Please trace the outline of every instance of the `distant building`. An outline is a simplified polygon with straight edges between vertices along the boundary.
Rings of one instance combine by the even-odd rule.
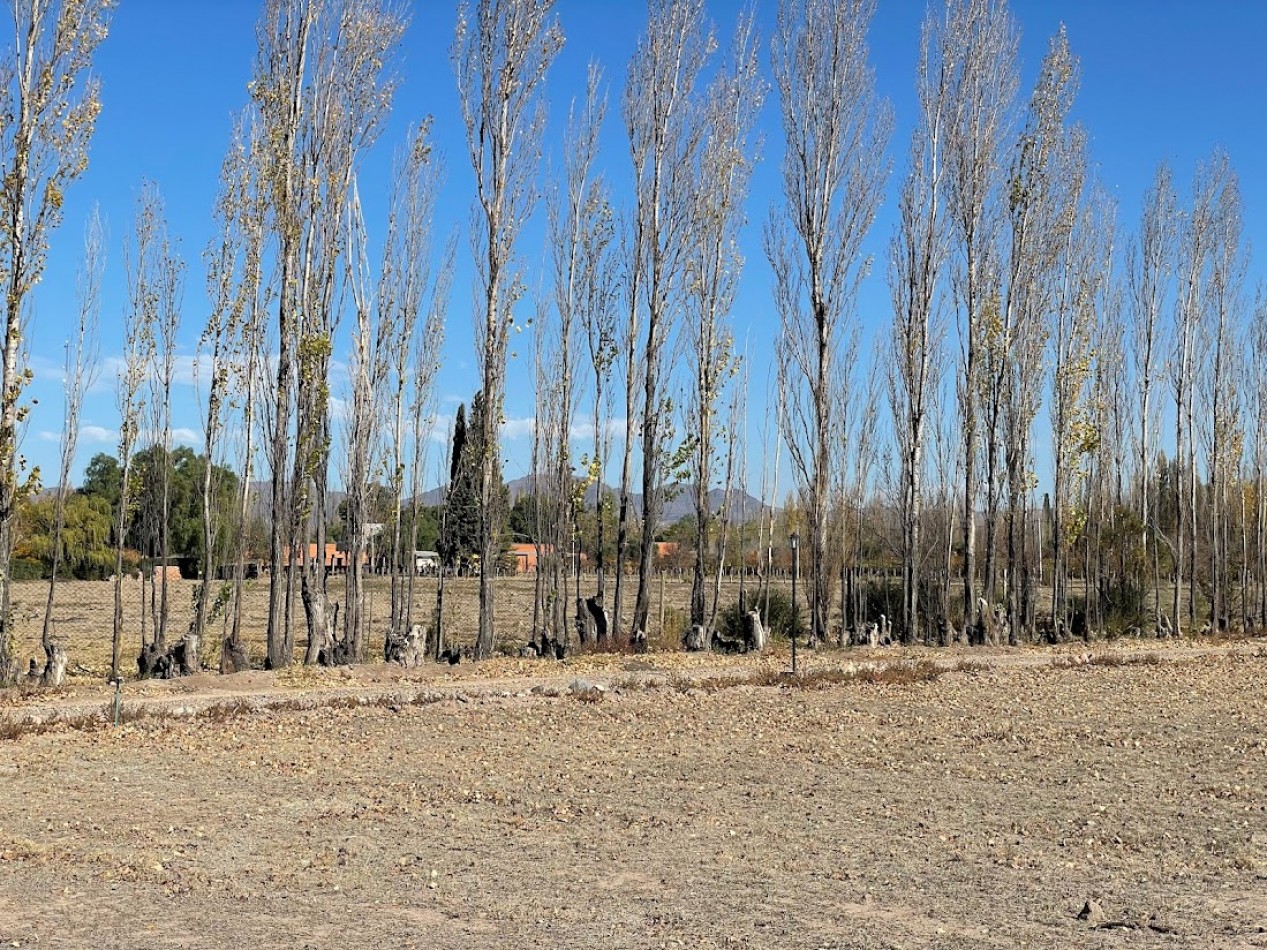
[[[246,560],[242,566],[243,580],[251,580],[258,579],[266,570],[266,565],[257,560]],[[238,565],[234,563],[218,565],[215,570],[216,580],[234,580],[238,575]]]
[[[349,563],[349,552],[340,549],[340,545],[331,542],[325,544],[325,548],[323,560],[325,569],[328,573],[335,574],[346,573]],[[318,556],[318,549],[316,543],[309,543],[306,562],[301,552],[295,552],[295,556],[290,560],[299,565],[317,560]],[[370,551],[363,551],[361,557],[362,566],[371,564]],[[289,549],[287,553],[289,558],[291,553]]]
[[[510,545],[508,556],[515,558],[515,572],[519,575],[534,572],[538,565],[538,553],[551,553],[553,546],[545,545],[539,547],[531,543],[515,543]]]
[[[165,578],[169,580],[197,580],[200,567],[198,558],[188,555],[171,555],[166,561],[159,557],[155,557],[150,565],[150,573],[153,579],[158,580]]]
[[[515,563],[515,574],[526,574],[535,572],[538,567],[538,555],[548,555],[553,553],[554,549],[553,545],[545,544],[539,546],[531,543],[515,543],[510,545],[507,555],[507,559],[513,558]],[[579,557],[583,569],[588,563],[588,558],[585,552],[580,552]]]

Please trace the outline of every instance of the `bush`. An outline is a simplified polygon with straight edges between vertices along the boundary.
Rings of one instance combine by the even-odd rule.
[[[690,616],[688,611],[667,605],[664,609],[664,619],[663,628],[658,634],[650,633],[647,645],[648,649],[656,651],[679,649],[690,626]],[[654,630],[655,624],[648,623]]]
[[[1101,601],[1106,627],[1111,631],[1122,631],[1134,626],[1140,625],[1145,615],[1146,600],[1147,596],[1143,585],[1132,577],[1110,578],[1103,583],[1101,591]]]
[[[49,576],[44,564],[40,559],[21,557],[13,557],[10,563],[10,578],[15,581],[22,581],[39,580]]]
[[[806,634],[805,620],[803,612],[794,613],[790,597],[781,590],[769,590],[768,603],[755,593],[746,597],[748,610],[765,608],[763,624],[772,637],[790,638],[794,625],[798,638],[804,638]],[[744,605],[736,602],[719,612],[717,620],[717,630],[723,636],[734,639],[743,639],[747,634]]]

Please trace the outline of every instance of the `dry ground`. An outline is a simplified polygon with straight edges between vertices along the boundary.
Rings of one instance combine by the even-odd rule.
[[[914,685],[845,684],[821,690],[742,686],[711,690],[655,674],[678,659],[579,661],[565,669],[504,664],[425,675],[426,704],[254,711],[209,719],[143,719],[121,728],[64,729],[0,741],[0,937],[5,945],[52,947],[1032,947],[1267,947],[1267,658],[1253,649],[1209,655],[1176,650],[1162,664],[1055,666],[1032,651]],[[615,686],[600,703],[530,692],[533,679],[579,672]],[[1088,898],[1104,907],[1099,926],[1075,916]],[[387,672],[355,673],[383,685]]]

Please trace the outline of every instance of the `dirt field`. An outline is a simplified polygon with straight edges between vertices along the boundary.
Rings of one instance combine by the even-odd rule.
[[[564,668],[507,663],[420,674],[436,690],[424,704],[258,711],[200,720],[144,719],[117,729],[58,730],[0,741],[0,936],[5,947],[583,947],[1267,947],[1267,657],[1252,647],[1213,656],[1173,650],[1162,664],[1056,668],[1039,652],[992,654],[989,668],[954,671],[914,685],[843,684],[820,690],[741,685],[712,689],[656,674],[679,659],[578,661]],[[612,686],[599,703],[550,692],[578,672]],[[317,683],[263,681],[256,672],[240,682],[240,692],[318,689]],[[380,687],[394,674],[381,668],[350,674]],[[1104,914],[1080,921],[1076,914],[1090,898]],[[841,659],[837,655],[810,657],[811,670]]]

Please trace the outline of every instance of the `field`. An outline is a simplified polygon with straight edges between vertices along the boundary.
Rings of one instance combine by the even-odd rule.
[[[563,665],[500,660],[474,667],[263,673],[128,686],[124,725],[8,731],[0,746],[0,937],[6,947],[633,947],[1267,947],[1267,653],[1251,643],[1089,655],[1033,650],[937,653],[941,668],[890,665],[928,656],[887,651],[874,675],[840,673],[843,653],[810,655],[807,676],[795,682],[777,675],[788,657],[724,660],[667,655],[581,658]],[[0,725],[26,715],[104,708],[109,694],[82,683],[60,694],[12,694],[0,710]],[[568,690],[577,675],[604,683],[605,694]]]
[[[113,584],[106,581],[65,581],[58,583],[53,629],[71,653],[71,663],[104,676],[109,669],[113,608]],[[528,577],[499,578],[494,602],[499,640],[516,649],[530,638],[533,615],[534,581]],[[39,646],[47,594],[47,582],[14,582],[12,592],[18,658],[38,657],[42,666],[43,653]],[[680,636],[680,625],[690,603],[690,575],[667,574],[652,587],[650,637],[660,639],[665,628],[670,639]],[[478,578],[448,579],[445,590],[445,630],[449,642],[473,643],[478,624]],[[252,661],[261,664],[264,656],[268,588],[266,579],[249,583],[244,601],[244,627]],[[366,585],[371,655],[380,655],[390,613],[390,587],[387,577],[371,577]],[[142,590],[139,580],[129,579],[124,586],[124,658],[129,665],[139,652]],[[174,580],[169,582],[169,629],[178,637],[189,627],[197,585],[196,581]],[[435,578],[417,577],[414,594],[415,617],[429,624],[435,603]],[[724,578],[720,602],[723,608],[738,601],[738,578]],[[209,637],[202,651],[212,667],[219,664],[219,637]],[[331,598],[342,603],[344,578],[334,577],[330,584]],[[303,658],[303,617],[297,615],[297,657]],[[632,611],[637,579],[632,577],[625,610]],[[787,592],[790,583],[785,577],[772,585]],[[588,592],[592,587],[592,577],[583,581]],[[225,617],[219,617],[218,633],[222,630]]]

